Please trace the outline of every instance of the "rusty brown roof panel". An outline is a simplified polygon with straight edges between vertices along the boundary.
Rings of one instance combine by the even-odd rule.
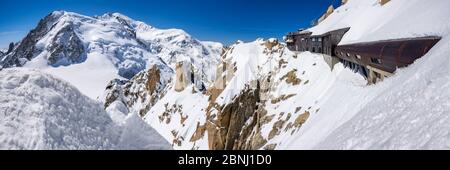
[[[417,59],[421,57],[427,53],[441,38],[440,37],[430,36],[432,37],[408,38],[404,39],[386,40],[382,41],[370,42],[351,44],[341,45],[336,48],[336,53],[339,58],[350,61],[355,62],[361,65],[365,66],[369,65],[389,72],[393,72],[399,67],[404,67],[413,63]],[[355,59],[347,56],[348,54],[353,55],[359,55],[361,59]]]

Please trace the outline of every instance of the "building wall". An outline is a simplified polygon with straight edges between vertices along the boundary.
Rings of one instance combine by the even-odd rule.
[[[311,36],[312,33],[305,33],[301,34],[299,33],[286,36],[289,38],[294,41],[293,42],[287,44],[289,49],[293,51],[308,51],[316,53],[321,53],[326,54],[331,56],[335,56],[334,52],[334,48],[338,45],[342,38],[349,29],[350,28],[343,28],[345,29],[341,29],[329,32],[322,35],[319,35]]]

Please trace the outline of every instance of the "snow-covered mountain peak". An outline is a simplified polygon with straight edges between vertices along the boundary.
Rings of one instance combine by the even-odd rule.
[[[113,12],[111,13],[107,13],[103,14],[101,18],[118,18],[126,20],[132,22],[134,22],[134,20],[123,14],[117,12]]]
[[[203,43],[182,30],[178,29],[158,29],[140,21],[136,21],[120,13],[108,13],[101,16],[90,17],[68,11],[54,11],[41,20],[36,28],[29,33],[14,49],[9,55],[1,56],[0,63],[3,68],[20,66],[43,69],[70,82],[76,86],[84,93],[93,98],[99,97],[109,81],[117,78],[130,79],[141,71],[145,71],[156,65],[165,75],[174,73],[177,60],[189,60],[195,69],[200,70],[206,80],[211,81],[215,78],[214,68],[218,61],[223,45],[216,43]],[[92,74],[86,75],[87,69]],[[91,80],[87,82],[83,80]]]
[[[143,23],[144,22],[136,21],[132,19],[127,16],[120,13],[114,12],[116,13],[106,13],[100,16],[95,16],[94,18],[104,21],[116,22],[121,24],[126,27],[129,27],[129,29],[134,29],[141,23]]]

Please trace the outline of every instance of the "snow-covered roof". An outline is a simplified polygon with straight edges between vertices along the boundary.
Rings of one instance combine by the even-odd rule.
[[[386,39],[409,38],[427,36],[442,36],[450,30],[450,21],[449,12],[450,1],[446,0],[435,0],[431,1],[415,0],[394,0],[382,6],[378,3],[378,0],[350,0],[345,4],[338,8],[328,17],[316,26],[309,29],[315,35],[320,35],[329,31],[350,27],[352,27],[343,38],[340,44],[345,44],[361,42],[374,41]]]

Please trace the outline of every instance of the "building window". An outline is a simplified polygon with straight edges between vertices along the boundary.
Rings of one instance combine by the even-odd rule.
[[[316,38],[312,38],[312,41],[315,42],[316,40]]]
[[[322,38],[318,38],[318,41],[321,42],[322,40]]]
[[[371,58],[371,62],[375,64],[381,64],[381,59],[377,58]]]

